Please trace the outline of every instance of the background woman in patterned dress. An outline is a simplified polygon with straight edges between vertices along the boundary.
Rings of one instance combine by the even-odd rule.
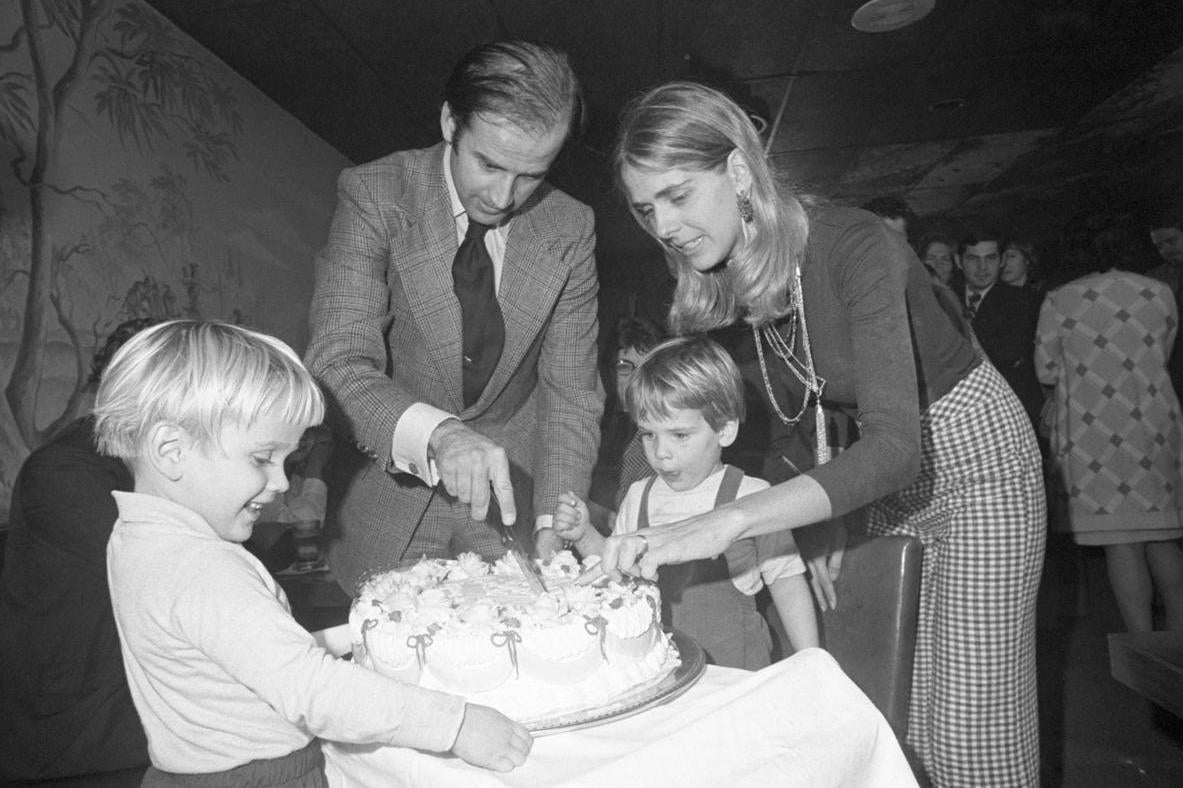
[[[1041,382],[1055,387],[1051,446],[1069,501],[1069,525],[1077,544],[1104,546],[1109,577],[1124,623],[1129,631],[1150,631],[1153,627],[1153,598],[1156,590],[1164,603],[1166,629],[1183,629],[1183,553],[1179,546],[1183,477],[1180,466],[1181,436],[1180,408],[1165,364],[1177,335],[1178,315],[1173,295],[1167,285],[1125,269],[1137,267],[1135,238],[1120,219],[1113,219],[1093,235],[1093,248],[1098,270],[1053,290],[1042,304],[1035,362]]]
[[[609,572],[654,575],[658,565],[718,555],[736,538],[821,523],[869,504],[868,527],[872,532],[916,534],[924,544],[920,618],[907,739],[933,783],[940,786],[1037,786],[1039,751],[1035,682],[1035,598],[1043,559],[1046,513],[1039,454],[1033,431],[1020,403],[995,369],[976,354],[962,319],[937,303],[931,276],[906,243],[872,214],[856,209],[819,206],[810,209],[774,179],[760,139],[745,112],[722,93],[694,83],[671,83],[639,96],[623,117],[613,162],[637,222],[661,244],[677,280],[669,327],[680,335],[738,325],[750,344],[736,354],[755,361],[742,370],[780,427],[770,447],[772,466],[788,467],[776,454],[794,434],[820,435],[816,467],[709,513],[633,535],[609,538],[602,558]],[[819,405],[857,417],[861,434],[851,446],[826,463],[825,430],[815,431]],[[842,550],[812,565],[815,581],[828,585]]]

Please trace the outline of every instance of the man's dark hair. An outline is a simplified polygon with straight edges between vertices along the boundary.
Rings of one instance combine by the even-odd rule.
[[[985,242],[993,241],[997,243],[1000,256],[1005,246],[1005,239],[1003,235],[995,230],[991,229],[975,229],[962,237],[958,244],[958,254],[963,255],[968,247]]]
[[[550,46],[524,41],[500,41],[481,45],[469,51],[455,66],[445,86],[443,98],[457,122],[458,131],[466,128],[474,115],[495,115],[505,118],[524,130],[536,133],[556,129],[562,122],[567,124],[569,139],[582,133],[585,123],[585,108],[581,88],[565,53]]]

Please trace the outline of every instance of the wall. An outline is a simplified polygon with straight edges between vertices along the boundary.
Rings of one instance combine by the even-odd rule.
[[[30,0],[0,4],[0,343],[0,522],[5,521],[14,477],[26,453],[89,406],[82,386],[96,345],[121,321],[141,316],[227,319],[276,334],[302,352],[306,341],[306,315],[313,282],[312,257],[325,238],[335,201],[335,177],[349,162],[145,4],[120,0]]]

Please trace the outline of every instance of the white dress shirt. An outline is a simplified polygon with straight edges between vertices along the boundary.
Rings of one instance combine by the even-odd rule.
[[[438,485],[440,478],[434,460],[428,456],[428,441],[435,430],[444,420],[458,417],[454,414],[424,402],[418,402],[409,407],[396,424],[392,438],[391,462],[397,470],[417,476],[430,486]],[[450,163],[451,145],[446,145],[444,151],[444,173],[456,228],[458,245],[463,242],[468,226],[468,217],[454,184]],[[485,233],[485,242],[493,263],[495,288],[499,288],[511,219]],[[550,527],[553,518],[551,514],[539,514],[535,521],[535,530]]]
[[[967,285],[965,296],[965,307],[970,308],[979,309],[986,295],[992,288],[993,285],[993,284],[983,290],[979,290]],[[979,299],[976,305],[972,304],[970,300],[970,296],[975,293],[979,294]]]

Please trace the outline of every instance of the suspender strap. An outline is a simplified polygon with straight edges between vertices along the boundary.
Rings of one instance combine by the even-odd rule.
[[[638,520],[638,530],[649,527],[650,525],[648,513],[649,495],[652,487],[657,479],[657,476],[651,476],[647,481],[642,496]]]
[[[714,504],[715,507],[735,500],[741,483],[744,477],[743,471],[734,466],[726,465],[723,477],[719,486]],[[638,519],[638,530],[650,526],[648,511],[650,491],[658,476],[651,476],[647,481],[642,494]]]
[[[744,475],[743,471],[736,467],[728,465],[726,465],[723,478],[719,487],[714,505],[716,508],[731,501],[735,500]]]

